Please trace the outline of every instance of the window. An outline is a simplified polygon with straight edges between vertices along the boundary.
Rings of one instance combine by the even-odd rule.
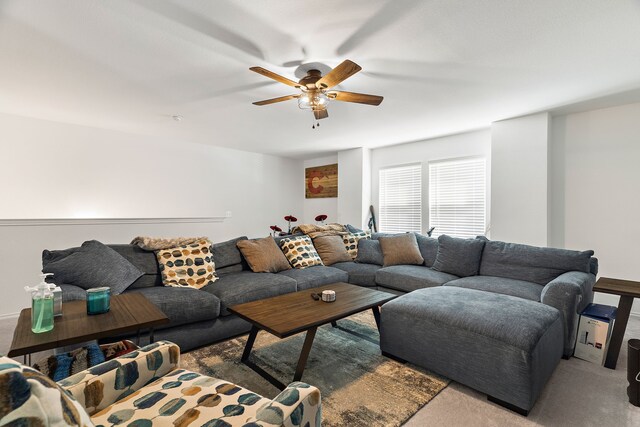
[[[422,220],[422,202],[421,197],[422,191],[421,164],[415,164],[379,170],[379,229],[383,232],[420,232]]]
[[[486,224],[486,167],[484,158],[467,158],[447,161],[434,162],[429,164],[429,227],[435,227],[433,234],[434,237],[444,234],[466,238],[485,234]]]

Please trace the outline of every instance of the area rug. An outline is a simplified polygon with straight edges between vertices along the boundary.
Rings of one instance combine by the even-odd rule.
[[[326,325],[318,329],[302,380],[319,388],[322,394],[323,426],[400,426],[448,385],[449,380],[412,365],[400,363],[382,356],[379,347],[379,336],[371,312],[367,311],[339,321],[338,328]],[[183,368],[230,381],[269,398],[275,397],[280,391],[254,371],[239,361],[247,339],[246,335],[181,355],[181,364]],[[282,340],[262,330],[258,335],[250,359],[286,385],[291,382],[304,339],[304,333]]]

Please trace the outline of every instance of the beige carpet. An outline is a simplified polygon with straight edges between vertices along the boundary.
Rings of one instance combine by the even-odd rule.
[[[302,380],[319,388],[322,396],[324,426],[400,426],[448,385],[448,380],[408,364],[400,364],[381,355],[378,343],[379,336],[370,312],[365,312],[338,322],[340,328],[333,328],[329,325],[322,326],[317,332]],[[244,336],[183,354],[181,363],[182,367],[236,383],[266,397],[274,398],[280,391],[240,361],[246,340]],[[285,384],[291,382],[299,354],[303,344],[304,333],[282,340],[266,332],[259,332],[252,354],[252,360]],[[364,335],[369,340],[350,334],[345,329]]]

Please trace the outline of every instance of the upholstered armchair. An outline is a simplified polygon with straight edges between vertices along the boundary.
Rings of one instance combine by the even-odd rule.
[[[115,425],[154,426],[253,426],[321,426],[320,391],[316,388],[301,382],[292,383],[273,400],[268,399],[232,383],[179,368],[180,350],[175,344],[165,341],[155,343],[120,357],[92,367],[57,383],[35,370],[6,357],[0,358],[0,426],[26,418],[39,419],[43,425],[62,425],[111,426]]]

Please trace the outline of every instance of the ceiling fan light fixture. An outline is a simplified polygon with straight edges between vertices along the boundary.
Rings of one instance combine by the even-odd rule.
[[[329,103],[330,99],[324,92],[318,90],[316,91],[311,91],[303,93],[298,99],[298,107],[301,109],[307,109],[314,110],[325,109],[327,104]]]

